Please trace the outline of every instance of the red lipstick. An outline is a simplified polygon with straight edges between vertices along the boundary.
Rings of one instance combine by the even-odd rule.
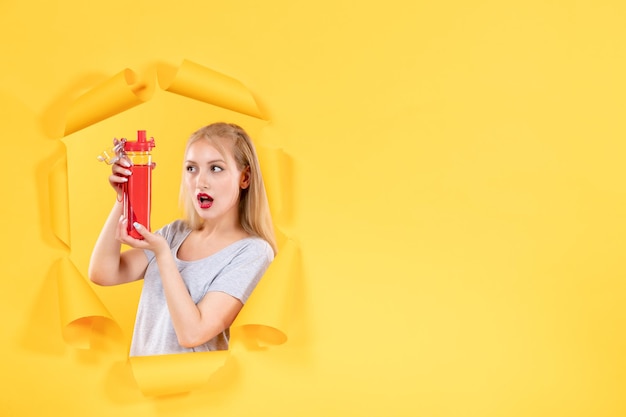
[[[199,203],[200,208],[205,209],[207,209],[211,207],[213,202],[213,198],[209,195],[205,193],[200,193],[197,195],[197,199]]]

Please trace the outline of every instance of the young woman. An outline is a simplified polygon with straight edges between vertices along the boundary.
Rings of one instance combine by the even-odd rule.
[[[130,351],[130,356],[140,356],[228,349],[229,328],[276,254],[276,246],[267,199],[256,153],[250,137],[241,127],[233,124],[215,123],[198,130],[189,138],[185,152],[183,177],[180,190],[180,201],[184,211],[184,219],[175,221],[151,234],[141,223],[133,225],[144,239],[138,240],[128,235],[121,200],[121,186],[131,174],[129,161],[122,159],[114,164],[108,181],[118,193],[118,198],[95,244],[89,267],[89,278],[98,285],[116,285],[144,279]],[[127,244],[132,249],[121,251],[121,244]]]

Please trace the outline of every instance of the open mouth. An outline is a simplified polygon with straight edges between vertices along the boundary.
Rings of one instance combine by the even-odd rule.
[[[209,195],[205,193],[200,193],[197,195],[197,199],[201,209],[206,209],[211,207],[213,202],[213,198]]]

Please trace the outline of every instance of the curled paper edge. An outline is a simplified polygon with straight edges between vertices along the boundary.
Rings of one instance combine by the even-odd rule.
[[[293,287],[294,275],[298,273],[297,269],[299,252],[296,243],[288,238],[280,248],[276,257],[262,278],[233,324],[232,327],[240,327],[243,331],[243,335],[247,342],[262,343],[276,345],[285,343],[288,338],[288,332],[291,303],[293,299]],[[284,303],[269,304],[263,300],[273,299],[284,300]]]
[[[67,344],[80,349],[89,349],[91,346],[92,332],[96,323],[101,321],[106,326],[118,327],[114,319],[73,263],[67,256],[58,260],[57,281],[59,297],[60,314],[63,338]]]
[[[296,272],[298,249],[294,241],[287,238],[281,250],[231,327],[231,337],[238,335],[242,339],[244,346],[277,345],[285,343],[288,339],[286,326],[289,320],[289,300],[293,299],[292,288],[293,276]],[[225,362],[231,350],[148,356],[131,356],[129,360],[137,385],[144,396],[150,397],[186,393],[206,386],[210,378]],[[285,300],[285,304],[272,306],[262,302],[270,297]]]
[[[182,64],[177,68],[164,64],[159,65],[157,69],[157,77],[159,85],[163,90],[237,112],[263,120],[263,116],[251,92],[239,80],[187,60],[183,60]]]
[[[152,396],[186,392],[204,384],[208,379],[225,361],[216,359],[224,357],[231,351],[205,352],[204,353],[134,357],[129,361],[139,387],[144,395]],[[167,91],[264,120],[255,100],[249,90],[237,80],[184,59],[180,68],[174,69],[161,66],[157,73],[160,86]],[[63,272],[59,272],[59,292],[63,337],[69,345],[83,349],[91,348],[91,334],[98,323],[118,326],[106,308],[70,260],[65,257],[61,262]],[[136,83],[135,74],[128,68],[95,87],[77,99],[67,112],[65,136],[123,112],[149,99],[145,83]],[[271,322],[265,323],[263,319],[254,319],[251,313],[245,314],[233,325],[245,329],[244,338],[255,339],[272,344],[284,343],[288,338],[283,325],[287,317],[280,318],[280,312],[275,311]],[[60,202],[66,201],[67,222],[62,224],[60,214],[55,214],[56,221],[55,234],[69,246],[70,227],[67,164],[57,168],[54,178],[55,189],[61,189],[58,184],[65,179],[65,197],[51,202],[58,206],[56,213],[63,211]],[[184,372],[177,372],[177,378],[164,380],[152,377],[157,374],[166,374],[176,368],[182,363],[194,365],[188,369],[201,369],[205,354],[212,355],[205,365],[206,369],[201,375],[191,372],[186,378]],[[286,254],[272,262],[278,266],[283,262],[290,263]],[[280,188],[279,178],[268,182]],[[288,281],[288,278],[271,279],[267,281]],[[79,291],[83,296],[76,296]],[[67,163],[67,155],[63,161]]]
[[[110,117],[123,112],[149,99],[149,91],[147,83],[138,80],[136,75],[131,69],[125,69],[112,77],[96,86],[77,98],[71,106],[66,117],[65,136],[87,127]]]
[[[285,191],[292,188],[283,186],[285,182],[290,181],[293,176],[293,171],[290,157],[286,154],[282,148],[278,148],[259,145],[257,148],[257,153],[269,202],[272,210],[273,217],[282,220],[281,224],[285,223],[291,218],[292,206],[289,199],[289,195]],[[280,183],[280,187],[275,185]]]

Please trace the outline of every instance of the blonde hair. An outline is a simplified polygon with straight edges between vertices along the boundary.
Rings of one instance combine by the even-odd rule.
[[[203,127],[192,134],[188,140],[185,151],[186,156],[191,145],[200,140],[206,140],[218,149],[223,155],[226,151],[224,144],[228,144],[234,160],[241,171],[249,166],[250,174],[249,187],[240,190],[239,205],[238,209],[239,221],[244,230],[251,235],[262,238],[270,244],[275,254],[277,253],[277,248],[269,206],[260,167],[255,148],[249,135],[239,125],[219,122]],[[196,230],[202,228],[202,220],[194,208],[192,197],[188,193],[183,181],[180,188],[180,203],[183,210],[184,219],[191,228]]]

